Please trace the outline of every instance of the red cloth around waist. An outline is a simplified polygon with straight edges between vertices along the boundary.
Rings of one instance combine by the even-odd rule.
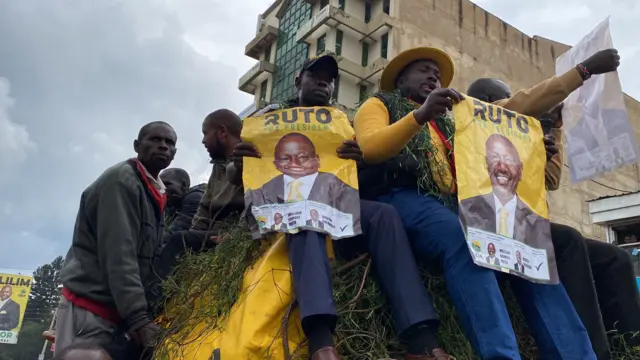
[[[105,305],[86,298],[81,297],[66,288],[62,288],[62,294],[66,300],[70,302],[74,305],[90,312],[104,319],[119,325],[123,320],[117,310]]]

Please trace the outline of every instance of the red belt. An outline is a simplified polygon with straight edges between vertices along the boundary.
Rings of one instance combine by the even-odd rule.
[[[110,307],[105,305],[86,298],[81,297],[66,288],[62,288],[62,294],[66,300],[70,302],[74,305],[78,307],[88,311],[104,319],[116,324],[120,324],[124,321],[116,309]]]

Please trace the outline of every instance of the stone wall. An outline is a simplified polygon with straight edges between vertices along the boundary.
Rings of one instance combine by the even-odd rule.
[[[392,56],[406,49],[419,46],[434,46],[445,50],[453,57],[457,67],[452,87],[465,91],[470,82],[480,77],[495,77],[504,80],[515,90],[530,87],[555,74],[555,59],[570,47],[541,37],[527,35],[467,0],[403,0],[395,2],[394,14],[399,18],[400,25],[394,28]],[[636,191],[640,189],[640,171],[636,163],[596,179],[577,184],[570,184],[568,170],[564,169],[561,188],[550,196],[551,217],[554,221],[575,227],[587,236],[603,240],[605,235],[603,227],[591,223],[586,201],[606,195],[621,194],[616,189],[627,191]],[[640,138],[640,103],[627,96],[626,101],[636,138]]]

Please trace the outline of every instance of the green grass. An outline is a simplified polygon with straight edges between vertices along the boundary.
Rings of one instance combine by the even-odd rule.
[[[227,239],[217,250],[196,255],[188,254],[181,263],[174,276],[166,282],[165,289],[171,300],[171,322],[166,328],[161,341],[165,346],[158,348],[155,359],[168,359],[171,351],[173,359],[180,358],[177,354],[187,338],[195,335],[184,330],[192,329],[197,324],[206,324],[201,330],[202,336],[220,328],[220,321],[228,314],[234,302],[239,299],[239,292],[244,271],[261,253],[259,243],[252,240],[242,224],[229,224]],[[344,360],[401,359],[402,350],[395,337],[390,311],[381,292],[369,271],[369,260],[364,256],[348,263],[337,263],[334,268],[334,296],[341,316],[336,330],[337,346]],[[423,280],[434,301],[434,305],[440,318],[439,339],[442,346],[458,360],[477,359],[463,333],[447,293],[444,281],[441,276],[434,276],[424,271]],[[503,291],[524,360],[538,359],[537,349],[509,286],[504,286]],[[613,351],[615,360],[640,360],[640,351],[635,351],[625,344],[624,337],[614,334]],[[291,359],[307,360],[294,349],[290,349]]]

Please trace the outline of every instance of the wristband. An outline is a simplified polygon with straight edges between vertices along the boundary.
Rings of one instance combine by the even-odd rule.
[[[591,76],[591,75],[586,67],[581,63],[579,63],[576,67],[576,68],[580,74],[581,77],[583,81],[584,81],[588,80]]]

